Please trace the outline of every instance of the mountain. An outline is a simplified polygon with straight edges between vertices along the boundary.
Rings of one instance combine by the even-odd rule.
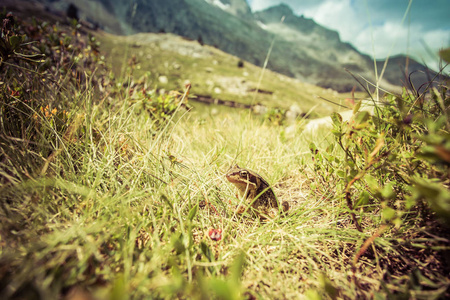
[[[246,1],[244,0],[205,0],[208,2],[214,5],[216,5],[236,16],[243,16],[245,17],[251,15],[251,10]]]
[[[371,58],[358,52],[351,44],[342,42],[337,32],[326,28],[305,17],[295,15],[291,8],[283,4],[278,5],[259,12],[252,13],[246,1],[241,0],[135,0],[131,2],[127,0],[78,0],[76,4],[81,18],[97,24],[109,32],[126,35],[141,32],[161,32],[172,33],[213,46],[262,67],[273,42],[273,46],[267,66],[269,69],[303,81],[342,92],[349,91],[358,84],[349,72],[363,77],[371,82],[375,82],[374,64]],[[390,90],[397,90],[405,82],[404,65],[388,66],[380,86]],[[50,7],[62,9],[68,5],[69,0],[40,0]],[[409,72],[425,68],[421,64],[409,59]],[[414,76],[415,85],[419,85],[427,80],[427,75]],[[406,58],[398,57],[394,63],[406,63]]]
[[[324,28],[310,19],[294,15],[293,11],[286,5],[280,5],[254,14],[255,18],[261,27],[275,36],[278,47],[274,48],[272,59],[269,63],[269,67],[283,73],[288,70],[288,75],[325,87],[333,88],[339,91],[350,91],[356,83],[344,69],[345,67],[352,72],[361,74],[366,77],[372,78],[368,57],[360,54],[351,44],[341,42],[337,32]],[[274,59],[281,57],[285,59]],[[283,17],[284,21],[280,22]]]

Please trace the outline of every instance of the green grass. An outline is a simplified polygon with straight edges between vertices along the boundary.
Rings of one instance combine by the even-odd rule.
[[[182,38],[168,34],[141,33],[137,35],[124,37],[112,36],[105,33],[99,33],[95,35],[101,42],[101,49],[105,52],[106,61],[111,67],[114,73],[119,76],[130,74],[131,71],[127,64],[134,56],[134,64],[132,68],[133,77],[136,81],[145,75],[149,86],[160,89],[171,90],[183,90],[186,80],[192,83],[191,95],[204,95],[245,104],[262,104],[270,108],[276,108],[288,109],[292,104],[296,104],[306,113],[312,109],[312,117],[328,115],[340,108],[320,99],[323,98],[344,105],[343,99],[351,97],[350,93],[342,94],[296,80],[266,69],[259,88],[272,94],[262,93],[255,94],[252,90],[256,90],[261,73],[261,68],[244,61],[244,68],[238,68],[239,58],[225,53],[213,47],[205,45],[202,46],[195,41],[189,41]],[[162,83],[157,79],[161,76],[167,77],[169,83]],[[357,93],[357,97],[366,97],[364,93]],[[216,93],[218,88],[221,93]]]
[[[3,185],[2,193],[4,217],[2,223],[2,262],[8,261],[9,271],[3,291],[9,296],[18,292],[15,287],[24,289],[23,293],[36,293],[55,299],[61,291],[85,289],[98,298],[116,298],[179,297],[198,297],[223,293],[223,298],[232,299],[247,295],[265,298],[291,298],[305,293],[311,295],[325,291],[325,282],[337,289],[341,297],[349,298],[364,297],[380,292],[387,270],[380,260],[403,255],[395,247],[395,233],[387,233],[375,241],[377,260],[365,258],[357,263],[357,284],[366,287],[361,291],[352,279],[352,261],[361,244],[373,235],[380,224],[379,212],[366,216],[364,232],[360,233],[351,223],[345,203],[334,197],[334,189],[322,194],[310,187],[315,180],[308,146],[312,138],[299,132],[290,139],[282,138],[283,127],[269,126],[246,112],[237,111],[206,118],[193,112],[180,116],[177,122],[153,135],[154,121],[141,113],[139,107],[124,99],[123,104],[113,111],[96,104],[88,117],[99,138],[65,144],[65,149],[55,160],[46,176],[24,180],[14,185]],[[234,215],[234,208],[237,204],[236,191],[223,175],[233,162],[257,171],[273,184],[280,200],[291,203],[289,216],[264,223],[246,216]],[[242,254],[242,277],[235,282],[230,268]],[[212,241],[207,234],[210,229],[222,229],[223,238],[219,241]],[[325,147],[330,141],[325,133],[322,141],[315,136],[314,142]],[[208,203],[204,208],[198,207],[201,201]],[[390,290],[401,289],[394,284]]]
[[[152,122],[134,113],[136,107],[124,105],[124,109],[113,112],[102,112],[99,106],[93,108],[91,125],[99,131],[100,139],[80,149],[80,156],[75,163],[62,152],[54,168],[64,172],[64,177],[55,174],[6,187],[4,199],[26,199],[10,208],[8,220],[2,220],[4,230],[12,231],[16,224],[24,224],[25,228],[15,229],[20,235],[8,241],[9,246],[3,249],[3,259],[12,259],[21,272],[12,278],[9,286],[14,287],[30,281],[39,292],[55,297],[46,287],[64,287],[79,283],[91,285],[94,295],[113,293],[123,284],[123,294],[133,293],[132,298],[146,297],[150,289],[155,295],[166,296],[184,293],[187,285],[197,295],[200,273],[206,278],[228,278],[227,269],[239,253],[245,253],[245,264],[242,282],[236,288],[240,291],[248,290],[266,297],[288,297],[318,285],[316,272],[327,269],[323,257],[341,266],[340,257],[332,253],[346,243],[355,243],[355,229],[338,230],[336,217],[345,211],[338,207],[329,211],[329,203],[310,193],[307,183],[306,167],[308,143],[301,134],[287,142],[280,142],[280,128],[263,125],[247,113],[238,113],[216,116],[200,124],[194,113],[181,119],[177,125],[154,136],[148,134],[153,126]],[[224,174],[233,160],[258,171],[276,186],[275,190],[283,200],[291,201],[293,207],[289,217],[265,223],[232,214],[237,201],[234,188],[225,181]],[[207,233],[210,228],[222,229],[224,237],[219,243],[209,239]],[[186,217],[201,200],[209,204],[204,208],[199,208],[192,221]],[[330,273],[331,278],[343,276],[349,271],[344,269],[336,274]],[[209,260],[201,248],[202,242],[211,253]],[[169,151],[179,162],[172,163],[167,155]],[[26,266],[37,265],[41,267],[31,269]],[[298,280],[304,282],[299,290]]]
[[[445,205],[438,215],[429,208],[425,191],[407,186],[409,167],[431,170],[420,174],[423,180],[434,180],[428,187],[440,193],[438,204],[445,203],[448,191],[442,156],[439,164],[427,164],[426,159],[410,159],[426,148],[411,149],[422,142],[434,150],[448,131],[444,116],[427,122],[426,115],[414,117],[411,127],[396,124],[401,109],[383,110],[386,120],[355,115],[349,124],[340,123],[335,114],[333,130],[324,128],[314,132],[303,131],[305,120],[298,118],[292,126],[277,126],[268,119],[245,110],[199,108],[197,103],[191,111],[185,108],[182,96],[157,95],[153,90],[155,76],[142,81],[133,76],[118,80],[120,71],[113,76],[100,68],[82,81],[72,82],[70,76],[60,76],[66,83],[60,94],[53,94],[36,85],[30,93],[19,88],[33,81],[21,82],[21,72],[11,68],[5,75],[13,79],[2,86],[1,114],[0,213],[0,294],[6,299],[72,299],[76,297],[102,299],[192,298],[197,299],[285,299],[292,298],[321,299],[408,298],[423,299],[448,297],[450,283],[446,258],[450,247],[447,229],[437,221],[437,216],[446,217]],[[289,201],[291,208],[288,215],[264,222],[247,215],[236,215],[234,210],[239,201],[235,189],[223,176],[233,163],[260,173],[272,186],[280,201]],[[234,64],[219,63],[225,74],[234,74]],[[392,200],[392,191],[385,188],[383,180],[395,184],[395,191],[399,196]],[[103,60],[90,64],[72,64],[76,70],[84,70],[83,66],[103,66]],[[425,122],[429,140],[416,142]],[[380,136],[386,136],[386,148],[373,149]],[[161,65],[154,62],[144,68],[158,75]],[[343,191],[349,185],[354,206],[350,207]],[[222,231],[219,240],[211,239],[210,230]],[[448,106],[449,99],[444,94],[434,99]],[[417,101],[406,94],[398,102]],[[109,59],[123,62],[122,53]],[[276,91],[287,95],[295,93],[286,86],[286,91]],[[360,231],[352,219],[352,214],[357,216]],[[271,89],[270,83],[263,81],[263,89]],[[87,54],[86,62],[98,59]],[[350,186],[349,182],[358,176],[359,180]],[[408,200],[416,201],[407,210]],[[256,81],[257,71],[249,75]],[[205,75],[188,74],[186,78]],[[315,105],[305,104],[305,110]]]

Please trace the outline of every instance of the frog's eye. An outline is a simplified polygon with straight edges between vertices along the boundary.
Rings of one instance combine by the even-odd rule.
[[[240,172],[240,176],[243,177],[247,177],[248,173],[247,171],[243,170],[241,171]]]

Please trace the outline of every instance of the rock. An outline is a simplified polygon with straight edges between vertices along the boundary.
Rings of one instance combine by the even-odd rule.
[[[298,116],[302,114],[303,112],[303,110],[295,103],[291,105],[289,109],[286,113],[286,120],[288,124],[294,124]]]
[[[267,113],[268,110],[266,106],[259,104],[258,104],[254,106],[253,105],[252,109],[255,114],[257,114],[261,115]]]
[[[286,139],[287,138],[289,138],[289,139],[294,137],[296,132],[296,126],[294,125],[289,125],[291,126],[287,126],[284,131]]]
[[[167,76],[159,76],[158,79],[159,83],[163,84],[167,84],[168,83],[168,79]]]

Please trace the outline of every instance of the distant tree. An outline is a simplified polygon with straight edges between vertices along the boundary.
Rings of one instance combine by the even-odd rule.
[[[243,60],[239,60],[237,64],[238,68],[243,68],[244,66],[244,61]]]
[[[78,13],[78,9],[74,4],[70,3],[66,11],[66,14],[68,18],[73,19],[79,20]]]

